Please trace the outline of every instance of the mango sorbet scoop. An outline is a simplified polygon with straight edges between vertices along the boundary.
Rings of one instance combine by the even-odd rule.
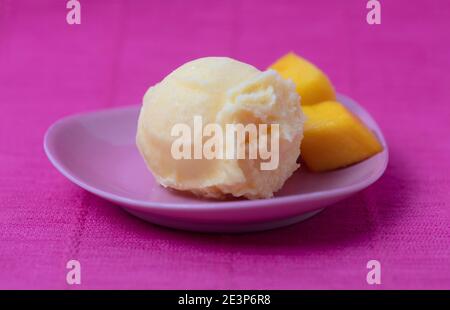
[[[300,107],[300,99],[292,82],[282,78],[274,69],[263,72],[250,65],[226,57],[207,57],[188,62],[171,73],[160,82],[149,89],[144,97],[138,123],[137,145],[148,167],[158,182],[165,187],[190,192],[200,196],[220,199],[232,196],[252,199],[272,197],[299,166],[297,162],[300,151],[300,145],[303,134],[303,125],[304,117]],[[195,119],[201,119],[203,124],[214,125],[223,131],[230,125],[279,125],[279,135],[272,140],[270,135],[258,132],[254,135],[248,135],[249,139],[244,139],[240,145],[256,147],[254,141],[279,141],[279,146],[273,153],[277,160],[277,165],[270,170],[262,170],[262,158],[253,159],[248,156],[228,158],[221,156],[210,158],[206,156],[179,158],[172,153],[180,138],[173,134],[173,129],[180,125],[187,126],[195,136]],[[183,146],[182,151],[196,149],[195,138],[192,142],[188,141],[188,149]],[[214,149],[223,149],[227,145],[221,140]],[[202,136],[205,141],[204,145],[210,142],[210,137]]]

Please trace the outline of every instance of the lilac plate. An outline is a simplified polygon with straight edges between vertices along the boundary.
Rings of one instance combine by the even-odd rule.
[[[216,201],[197,198],[188,194],[166,189],[158,184],[147,169],[135,145],[136,125],[140,106],[134,106],[67,117],[57,122],[48,129],[44,142],[44,148],[49,159],[56,168],[71,181],[90,192],[120,205],[129,212],[150,222],[174,228],[208,232],[244,232],[270,229],[292,224],[306,219],[318,213],[325,207],[341,200],[367,187],[377,180],[385,171],[388,160],[388,149],[381,131],[369,114],[359,105],[347,97],[339,96],[339,100],[358,116],[374,131],[384,146],[384,151],[358,164],[347,168],[325,173],[312,173],[303,168],[294,173],[274,198],[261,200],[240,200]]]

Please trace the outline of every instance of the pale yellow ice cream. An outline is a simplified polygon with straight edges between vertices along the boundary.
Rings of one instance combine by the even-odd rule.
[[[262,72],[250,65],[229,58],[217,57],[207,57],[188,62],[171,73],[162,81],[148,90],[145,95],[138,123],[137,138],[137,145],[147,165],[156,179],[161,185],[179,190],[188,191],[198,195],[214,198],[223,198],[230,195],[252,199],[272,197],[274,192],[280,189],[286,181],[298,167],[297,160],[303,135],[303,125],[304,119],[300,106],[300,99],[292,82],[284,79],[273,70]],[[277,168],[272,170],[261,170],[262,159],[213,159],[175,159],[171,150],[177,137],[173,136],[172,129],[177,124],[186,124],[193,128],[194,116],[201,116],[203,124],[215,123],[224,128],[229,123],[252,124],[279,124],[279,162]]]

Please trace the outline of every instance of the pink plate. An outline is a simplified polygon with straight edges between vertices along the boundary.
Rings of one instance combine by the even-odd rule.
[[[158,184],[147,169],[135,145],[135,136],[139,106],[134,106],[67,117],[57,122],[48,129],[44,142],[45,151],[49,159],[58,170],[71,181],[90,192],[120,205],[129,212],[150,222],[174,228],[208,232],[244,232],[271,229],[295,223],[311,217],[327,206],[337,202],[367,187],[376,181],[385,171],[388,160],[388,149],[381,131],[374,120],[361,106],[345,96],[339,96],[339,100],[358,116],[374,131],[384,146],[384,151],[365,161],[347,168],[325,173],[311,173],[302,168],[292,176],[274,198],[261,200],[242,200],[216,201],[197,198],[188,194],[166,189]]]

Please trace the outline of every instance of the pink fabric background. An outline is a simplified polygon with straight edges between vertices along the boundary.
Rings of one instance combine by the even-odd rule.
[[[36,1],[0,0],[0,288],[41,288],[74,289],[65,283],[66,261],[77,258],[82,264],[82,288],[215,289],[371,289],[450,288],[449,194],[450,190],[449,134],[450,130],[450,2],[446,0],[421,1],[399,0],[382,0],[382,25],[370,26],[365,22],[366,0],[264,1],[186,1],[105,1],[82,0],[82,25],[70,27],[65,20],[65,1]],[[54,121],[69,114],[139,103],[146,89],[179,65],[194,58],[210,55],[230,56],[263,68],[291,49],[317,63],[328,73],[339,91],[356,99],[372,113],[383,129],[390,146],[390,163],[385,175],[373,186],[303,223],[269,232],[240,235],[209,235],[181,232],[154,226],[132,217],[116,206],[82,190],[61,176],[46,159],[42,145],[44,132]],[[382,285],[374,288],[366,283],[366,262],[375,258],[382,263]]]

